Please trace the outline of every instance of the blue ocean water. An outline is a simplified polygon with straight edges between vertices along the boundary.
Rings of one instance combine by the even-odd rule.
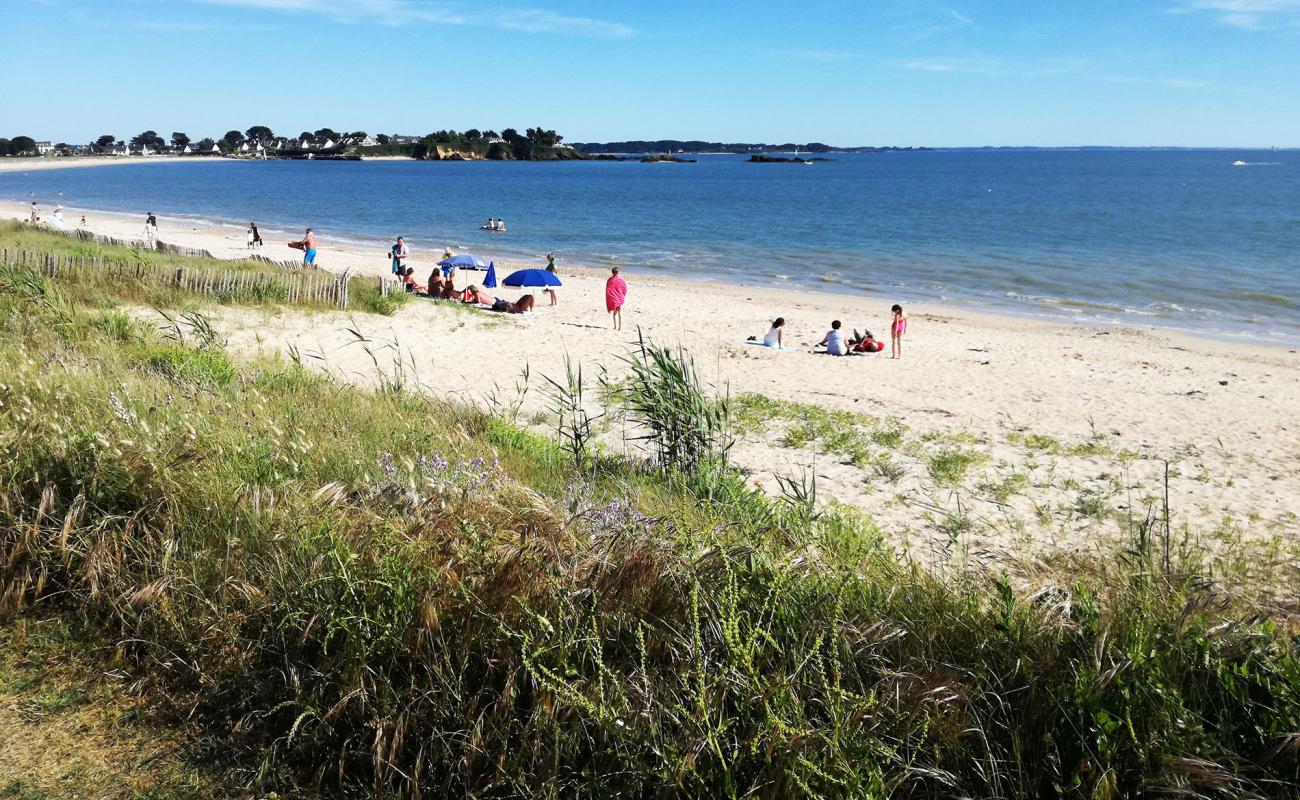
[[[891,301],[941,300],[1004,310],[1167,325],[1284,342],[1300,342],[1300,151],[956,151],[836,155],[815,165],[751,164],[739,156],[701,155],[697,164],[582,162],[314,162],[282,161],[139,165],[0,174],[0,196],[106,210],[179,214],[212,221],[296,229],[310,224],[321,237],[324,260],[332,238],[380,242],[405,234],[417,257],[450,245],[483,255],[535,259],[554,249],[563,263],[611,264],[747,283],[813,287],[826,291],[868,292]],[[477,230],[487,216],[504,217],[509,231],[502,236]]]

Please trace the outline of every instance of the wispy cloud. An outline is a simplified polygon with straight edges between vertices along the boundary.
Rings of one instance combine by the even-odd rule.
[[[606,38],[625,38],[636,34],[634,29],[622,23],[561,14],[543,9],[521,8],[477,8],[469,13],[460,6],[415,0],[191,0],[191,2],[276,12],[320,15],[342,23],[354,24],[365,23],[397,27],[411,24],[468,25],[534,33],[543,33]]]
[[[790,51],[788,55],[793,58],[801,60],[824,63],[831,63],[858,60],[864,56],[860,53],[832,50],[814,50],[798,50]]]
[[[998,60],[977,58],[923,58],[910,60],[901,64],[905,68],[911,70],[938,73],[960,73],[990,76],[1001,76],[1009,74],[1009,70],[1006,64]]]
[[[1181,14],[1199,13],[1214,16],[1222,24],[1246,30],[1259,30],[1285,28],[1300,30],[1300,0],[1190,0],[1170,9],[1170,13]]]
[[[156,20],[141,20],[130,23],[131,27],[142,30],[176,33],[194,33],[209,32],[217,29],[217,27],[208,23]]]
[[[906,69],[924,72],[966,74],[990,77],[1027,78],[1045,78],[1069,74],[1082,79],[1109,83],[1157,86],[1174,89],[1198,89],[1214,85],[1208,81],[1184,78],[1119,74],[1100,71],[1105,67],[1083,58],[1066,58],[1029,62],[1015,62],[982,58],[925,58],[903,62],[901,66]]]
[[[952,18],[960,24],[968,26],[974,24],[971,18],[968,17],[953,9],[950,13]]]
[[[1172,78],[1149,76],[1115,75],[1104,75],[1099,78],[1108,83],[1155,86],[1174,89],[1200,89],[1214,85],[1210,82],[1202,80],[1178,78]]]

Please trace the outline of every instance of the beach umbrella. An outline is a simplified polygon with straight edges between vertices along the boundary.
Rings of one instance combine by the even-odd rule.
[[[465,270],[483,270],[488,266],[478,257],[467,253],[463,253],[451,257],[438,262],[438,267],[449,268],[455,268]]]
[[[503,285],[514,287],[538,287],[561,286],[561,282],[556,275],[544,269],[533,268],[516,271],[504,279]]]
[[[483,286],[486,288],[497,288],[497,283],[494,262],[489,262],[486,276],[483,281]]]

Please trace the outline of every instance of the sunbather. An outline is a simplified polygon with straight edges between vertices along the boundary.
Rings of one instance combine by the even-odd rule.
[[[533,311],[535,304],[535,297],[531,294],[526,294],[515,302],[510,302],[496,297],[491,310],[514,314],[520,314]]]

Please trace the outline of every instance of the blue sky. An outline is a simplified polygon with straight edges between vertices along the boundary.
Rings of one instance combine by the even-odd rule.
[[[510,0],[474,3],[400,0],[0,0],[0,133],[80,143],[105,132],[125,138],[147,128],[197,137],[262,123],[285,135],[316,128],[416,133],[445,128],[552,127],[574,141],[652,138],[899,145],[1059,145],[1300,146],[1300,0],[1039,0],[1035,2],[932,2],[928,0],[805,0],[801,3],[559,0]]]

